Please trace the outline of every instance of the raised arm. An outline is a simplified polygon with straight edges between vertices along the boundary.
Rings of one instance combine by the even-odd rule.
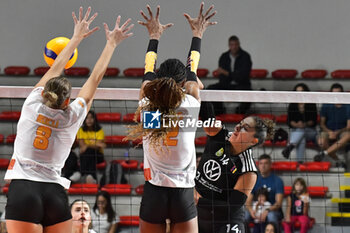
[[[145,72],[143,80],[140,91],[139,97],[140,101],[144,96],[144,92],[143,89],[146,84],[151,81],[155,79],[155,68],[157,57],[157,53],[158,43],[161,36],[165,30],[174,25],[171,23],[164,25],[162,25],[159,20],[160,7],[158,4],[157,9],[156,16],[154,17],[149,5],[147,5],[147,9],[149,14],[148,18],[142,10],[140,12],[142,16],[145,20],[145,22],[141,21],[138,21],[139,24],[146,27],[149,35],[150,40],[148,46],[145,59]]]
[[[81,90],[78,95],[78,97],[82,97],[86,102],[88,106],[88,110],[90,109],[92,102],[98,86],[102,79],[110,61],[116,47],[125,39],[131,36],[133,34],[129,32],[134,25],[132,23],[129,27],[128,25],[132,19],[128,19],[121,27],[120,24],[121,17],[118,15],[114,29],[110,31],[107,24],[104,23],[105,32],[106,36],[106,44],[97,62],[96,63],[90,76],[83,86]]]
[[[79,12],[79,18],[78,20],[74,12],[72,12],[72,16],[74,21],[74,32],[72,37],[65,48],[60,53],[55,60],[53,64],[50,68],[41,79],[35,86],[36,87],[45,86],[46,82],[51,79],[60,75],[69,59],[82,40],[86,38],[92,34],[100,28],[96,27],[90,31],[89,27],[90,25],[97,16],[96,12],[89,20],[89,16],[91,11],[91,7],[89,7],[83,19],[83,9],[84,8],[80,7]]]
[[[189,74],[186,81],[185,85],[186,93],[194,97],[200,101],[199,90],[203,88],[203,84],[199,79],[196,74],[199,62],[200,56],[201,40],[204,33],[208,26],[217,24],[217,22],[212,22],[208,21],[216,14],[216,11],[212,12],[214,5],[210,6],[208,10],[203,14],[204,3],[202,2],[200,6],[199,15],[195,18],[191,18],[186,12],[184,15],[188,21],[192,31],[193,36],[190,50],[188,58],[188,64]]]

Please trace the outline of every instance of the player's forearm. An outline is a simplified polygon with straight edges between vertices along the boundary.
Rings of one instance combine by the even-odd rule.
[[[159,41],[156,39],[151,39],[149,42],[145,58],[145,74],[147,74],[149,72],[153,72],[155,71],[155,67],[157,58],[157,53],[158,45]]]

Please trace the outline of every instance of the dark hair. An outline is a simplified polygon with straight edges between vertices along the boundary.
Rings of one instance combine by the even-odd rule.
[[[297,83],[293,89],[293,91],[297,91],[295,90],[299,87],[302,87],[303,89],[303,91],[310,91],[309,87],[304,83],[298,83],[298,85]]]
[[[84,202],[89,205],[88,202],[82,199],[77,199],[73,201],[70,205],[70,211],[72,209],[73,205],[77,202]]]
[[[260,155],[258,159],[259,161],[262,160],[266,159],[270,161],[271,161],[271,159],[270,155],[266,154],[261,154],[263,155]]]
[[[265,227],[265,229],[266,231],[266,227],[269,225],[272,225],[274,229],[274,233],[279,233],[279,229],[276,227],[275,223],[271,222],[268,222]]]
[[[72,89],[70,82],[64,77],[61,76],[53,78],[46,82],[43,92],[43,94],[44,104],[51,108],[56,109],[60,109],[65,100],[70,97],[71,91],[71,87]]]
[[[161,64],[159,69],[156,74],[157,78],[170,78],[174,80],[175,80],[176,83],[179,83],[185,80],[186,78],[187,73],[185,65],[179,60],[177,59],[168,59]]]
[[[180,105],[185,96],[185,92],[179,84],[186,80],[186,68],[182,62],[177,59],[168,59],[160,65],[160,69],[157,73],[157,79],[153,80],[145,85],[143,89],[146,100],[145,104],[139,106],[136,111],[134,120],[136,121],[138,116],[144,111],[157,111],[161,112],[163,121],[169,122],[178,120],[176,110]],[[165,140],[168,133],[174,129],[171,127],[161,127],[158,129],[144,129],[141,122],[137,126],[129,126],[128,136],[125,139],[131,140],[135,140],[139,138],[146,137],[149,141],[152,147],[157,151],[160,147],[160,142]]]
[[[229,42],[234,41],[238,41],[239,43],[239,39],[236,35],[232,35],[229,39]]]
[[[268,119],[261,119],[260,117],[254,116],[250,116],[254,119],[255,123],[255,129],[256,133],[255,133],[254,137],[258,139],[258,143],[255,145],[259,145],[263,143],[264,143],[265,140],[269,140],[273,139],[274,133],[275,132],[274,127],[274,123],[272,120]]]
[[[344,89],[342,85],[338,83],[334,83],[334,85],[333,83],[330,89],[330,90],[332,93],[333,89],[341,89],[341,92],[344,92]]]
[[[259,195],[264,195],[266,199],[267,200],[268,200],[268,196],[269,192],[268,192],[267,188],[262,187],[258,189],[255,194],[255,199],[257,200]]]
[[[114,219],[116,215],[116,214],[112,206],[110,195],[108,192],[104,191],[100,191],[96,196],[96,200],[93,209],[93,210],[96,214],[96,210],[98,209],[97,203],[98,199],[99,196],[103,196],[106,200],[107,202],[106,209],[108,222],[112,223]]]
[[[90,110],[87,115],[83,123],[82,128],[83,131],[89,131],[89,128],[86,123],[86,120],[90,113],[90,116],[91,114],[94,120],[93,131],[97,132],[98,131],[102,129],[102,128],[99,123],[95,112],[91,110]]]
[[[304,179],[299,177],[300,178],[295,179],[294,183],[293,181],[292,192],[294,193],[296,192],[295,187],[296,183],[297,183],[299,182],[303,187],[302,193],[307,193],[307,187],[306,183]]]

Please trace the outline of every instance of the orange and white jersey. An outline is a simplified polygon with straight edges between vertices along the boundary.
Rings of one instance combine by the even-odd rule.
[[[184,122],[184,127],[171,127],[174,129],[167,134],[166,145],[164,141],[157,151],[150,144],[146,137],[143,138],[144,162],[144,172],[145,180],[148,181],[154,185],[166,187],[189,188],[194,187],[195,183],[194,181],[196,169],[196,167],[195,133],[197,128],[196,124],[191,124],[191,122],[197,121],[200,107],[199,101],[192,96],[186,94],[184,100],[176,111]],[[162,122],[163,126],[165,125],[169,126],[170,122]],[[145,103],[148,100],[142,99],[139,104]]]
[[[68,108],[64,110],[58,109],[53,109],[48,107],[42,103],[43,99],[41,94],[44,87],[38,87],[33,90],[24,102],[22,109],[20,118],[17,127],[17,133],[14,145],[14,152],[8,169],[5,176],[5,180],[19,179],[23,179],[41,182],[57,183],[68,189],[70,185],[70,181],[68,179],[61,177],[61,171],[69,154],[76,137],[77,132],[84,120],[87,114],[87,107],[84,98],[77,98],[70,104]]]

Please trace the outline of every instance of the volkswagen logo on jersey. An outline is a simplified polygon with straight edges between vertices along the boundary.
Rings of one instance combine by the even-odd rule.
[[[218,180],[221,175],[221,168],[219,163],[214,160],[209,160],[204,164],[203,169],[203,171],[205,175],[209,180],[214,181]]]

